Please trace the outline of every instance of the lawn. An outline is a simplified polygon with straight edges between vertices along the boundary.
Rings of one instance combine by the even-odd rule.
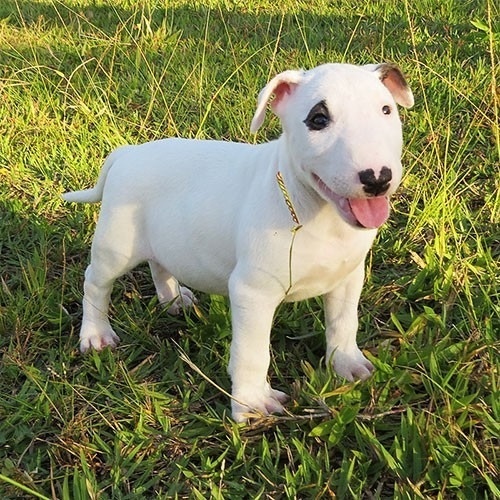
[[[499,406],[499,183],[498,72],[494,45],[499,41],[499,11],[491,0],[331,1],[150,0],[1,0],[0,15],[0,498],[106,499],[111,498],[498,498]],[[415,107],[401,112],[405,139],[403,184],[394,199],[391,219],[382,227],[366,263],[367,276],[360,307],[359,343],[378,369],[370,381],[348,384],[325,366],[321,300],[281,305],[275,318],[270,376],[275,387],[292,393],[287,415],[237,426],[229,417],[227,365],[231,333],[227,298],[202,295],[198,310],[173,319],[158,303],[147,267],[140,267],[118,281],[113,292],[112,323],[123,340],[117,350],[81,355],[78,350],[83,277],[99,206],[65,204],[59,197],[66,190],[87,188],[94,184],[104,157],[116,146],[172,136],[260,142],[279,136],[279,120],[270,117],[255,138],[248,131],[258,92],[270,77],[283,70],[334,61],[362,64],[387,60],[400,64],[415,94]]]

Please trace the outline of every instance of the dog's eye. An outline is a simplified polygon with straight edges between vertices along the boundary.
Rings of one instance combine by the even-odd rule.
[[[310,121],[308,122],[315,127],[312,127],[316,130],[320,130],[324,128],[328,125],[329,121],[329,117],[321,113],[317,113],[319,114],[314,115]]]
[[[382,108],[382,110],[383,114],[387,115],[391,114],[392,111],[390,106],[388,105],[384,105]]]
[[[314,106],[310,111],[307,117],[304,121],[307,127],[311,130],[318,131],[323,129],[327,127],[331,121],[330,117],[329,112],[324,101],[321,101]]]

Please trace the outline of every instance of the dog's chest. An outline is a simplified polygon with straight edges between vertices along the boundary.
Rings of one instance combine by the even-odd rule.
[[[371,246],[375,235],[375,231],[367,231],[361,230],[340,235],[333,232],[308,230],[308,228],[300,228],[293,243],[288,259],[292,262],[288,267],[289,281],[292,285],[287,295],[287,300],[295,301],[322,295],[332,290],[337,286],[353,271],[364,262],[365,257]]]

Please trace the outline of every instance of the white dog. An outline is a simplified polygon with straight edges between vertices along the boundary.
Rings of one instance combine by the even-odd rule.
[[[174,313],[196,301],[192,293],[178,282],[208,293],[230,295],[233,336],[230,353],[229,371],[232,381],[232,417],[241,422],[252,413],[282,412],[286,394],[271,388],[267,379],[271,328],[276,307],[283,301],[297,301],[321,295],[325,301],[327,358],[337,373],[348,380],[368,378],[374,368],[356,345],[357,307],[364,277],[364,259],[373,242],[377,229],[389,216],[389,198],[401,181],[402,129],[395,103],[410,108],[414,97],[398,67],[387,63],[360,67],[346,64],[326,64],[307,71],[286,71],[273,78],[260,93],[250,130],[255,133],[263,122],[268,102],[273,94],[271,108],[281,120],[283,133],[278,140],[259,145],[214,141],[171,139],[118,148],[107,158],[95,188],[63,195],[68,202],[103,202],[91,249],[91,262],[85,273],[81,351],[117,345],[118,339],[110,325],[107,314],[113,281],[140,263],[148,260],[159,299]]]

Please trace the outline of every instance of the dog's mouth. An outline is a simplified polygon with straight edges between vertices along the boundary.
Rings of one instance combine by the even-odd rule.
[[[346,198],[339,195],[334,192],[324,183],[320,177],[313,173],[312,176],[321,193],[330,201],[334,204],[344,219],[353,226],[359,226],[370,229],[374,229],[380,227],[388,218],[390,210],[388,197],[383,196],[368,198]]]

